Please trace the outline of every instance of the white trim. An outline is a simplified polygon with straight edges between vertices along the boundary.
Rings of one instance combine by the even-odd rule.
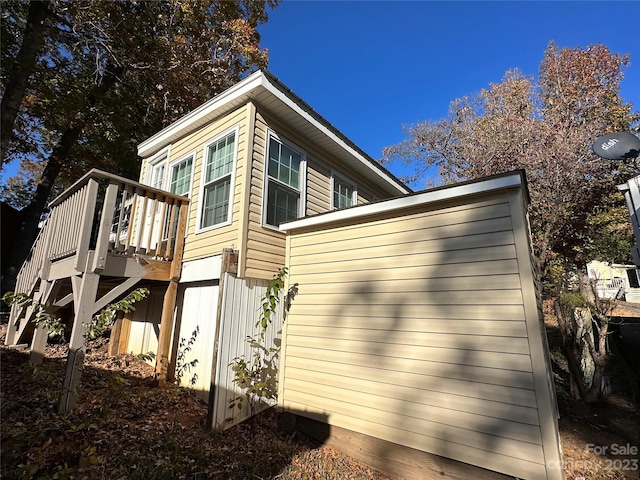
[[[299,218],[304,217],[306,210],[306,187],[307,165],[307,155],[305,150],[299,147],[294,143],[279,135],[268,127],[267,129],[264,164],[262,202],[262,213],[261,226],[278,230],[278,227],[267,223],[268,191],[268,182],[269,180],[268,169],[270,142],[272,138],[284,145],[290,148],[301,155],[300,168],[300,189],[299,187],[300,200],[298,208],[298,214]]]
[[[181,275],[179,283],[193,282],[219,279],[222,265],[222,255],[218,255],[197,260],[188,261],[183,263]]]
[[[388,213],[405,208],[438,201],[449,200],[481,193],[485,193],[495,190],[520,186],[524,184],[520,173],[516,173],[508,175],[495,177],[433,190],[389,200],[370,204],[366,204],[352,208],[336,210],[331,212],[284,223],[280,227],[280,231],[289,231],[294,229],[321,225],[337,221],[348,220],[375,214]]]
[[[205,232],[230,225],[232,220],[235,184],[237,172],[237,162],[239,143],[239,123],[208,141],[203,146],[203,157],[200,169],[200,181],[195,233],[197,234]],[[223,222],[214,224],[203,228],[201,226],[203,210],[204,197],[208,151],[208,148],[230,134],[234,135],[233,161],[230,174],[229,200],[227,216],[227,220]]]
[[[212,119],[217,115],[217,111],[232,102],[241,100],[244,95],[247,102],[253,96],[257,94],[258,89],[262,89],[281,101],[350,155],[356,159],[369,170],[400,193],[406,194],[412,191],[385,171],[374,166],[374,160],[366,157],[353,147],[327,122],[319,120],[288,95],[268,78],[266,74],[261,71],[257,71],[252,74],[199,107],[140,144],[138,148],[138,155],[143,158]]]
[[[347,183],[353,187],[352,200],[352,206],[358,205],[358,184],[352,180],[348,177],[336,170],[332,169],[331,172],[331,180],[330,205],[330,209],[333,210],[340,209],[334,204],[335,182],[336,177],[344,183]]]

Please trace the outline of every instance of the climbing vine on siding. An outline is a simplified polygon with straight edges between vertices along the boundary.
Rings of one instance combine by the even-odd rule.
[[[243,356],[236,357],[229,365],[234,373],[233,383],[245,391],[245,396],[253,413],[255,406],[264,400],[277,400],[277,389],[278,361],[280,353],[280,339],[275,339],[274,346],[266,346],[265,335],[277,313],[277,308],[283,294],[285,285],[285,278],[288,273],[288,268],[282,267],[269,283],[262,300],[259,318],[255,325],[261,331],[252,337],[247,337],[247,343],[251,346],[252,355],[248,360]],[[285,320],[291,303],[298,290],[298,284],[293,284],[285,294],[284,316]],[[241,395],[230,401],[230,408],[242,408],[244,399]]]

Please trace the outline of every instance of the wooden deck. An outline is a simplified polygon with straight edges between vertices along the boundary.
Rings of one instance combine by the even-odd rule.
[[[93,315],[109,304],[126,295],[143,281],[166,282],[165,309],[162,316],[162,325],[169,325],[163,332],[168,352],[172,314],[181,267],[189,199],[111,174],[93,169],[50,203],[49,213],[27,259],[17,277],[16,292],[29,294],[37,302],[48,305],[50,312],[73,304],[73,323],[70,341],[70,351],[83,348],[84,323],[88,323]],[[12,345],[29,341],[29,337],[33,331],[32,354],[42,348],[46,341],[46,331],[33,330],[33,310],[14,305],[11,312],[5,344]]]

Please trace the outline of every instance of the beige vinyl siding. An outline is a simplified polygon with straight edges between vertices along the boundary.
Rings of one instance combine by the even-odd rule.
[[[251,166],[251,189],[249,197],[249,210],[247,230],[247,244],[244,277],[260,279],[271,279],[280,267],[284,267],[285,259],[285,235],[275,229],[262,226],[262,219],[264,179],[264,171],[268,125],[262,114],[258,111],[255,116],[253,160]]]
[[[357,177],[352,172],[346,171],[338,165],[334,165],[328,157],[295,132],[290,130],[258,106],[253,135],[253,161],[251,167],[251,189],[249,194],[246,251],[246,258],[240,263],[244,265],[244,273],[240,270],[239,274],[251,278],[270,279],[285,262],[285,234],[275,229],[262,226],[264,171],[267,137],[269,128],[293,143],[306,154],[306,182],[304,187],[305,217],[329,211],[331,207],[331,172],[332,168],[349,178],[353,178],[360,187]],[[359,203],[367,203],[374,193],[382,199],[390,196],[378,187],[365,183],[363,197],[359,197]]]
[[[308,216],[329,211],[331,207],[331,170],[316,158],[310,156],[307,161],[306,210],[305,214]]]
[[[299,290],[287,318],[281,397],[284,408],[346,429],[507,474],[525,478],[546,478],[545,463],[525,303],[510,202],[505,195],[493,195],[460,204],[439,205],[375,218],[295,231],[290,234],[288,260],[290,283],[298,283]]]
[[[224,248],[238,248],[239,242],[239,225],[240,210],[243,204],[244,177],[242,173],[246,165],[248,125],[247,110],[246,106],[218,120],[173,144],[170,153],[170,162],[195,149],[196,155],[193,172],[194,177],[192,187],[187,236],[185,243],[184,261],[193,260],[221,254]],[[236,141],[237,157],[234,177],[231,224],[202,232],[196,234],[198,213],[201,191],[201,185],[205,152],[204,147],[207,143],[236,126],[239,126]]]

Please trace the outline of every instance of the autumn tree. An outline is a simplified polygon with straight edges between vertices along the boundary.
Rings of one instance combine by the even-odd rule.
[[[587,48],[559,49],[551,42],[544,54],[537,81],[517,70],[507,71],[501,83],[491,84],[476,95],[451,102],[449,117],[435,121],[425,121],[406,128],[407,140],[384,150],[385,161],[401,160],[417,167],[415,179],[436,166],[444,183],[477,178],[517,169],[526,170],[531,198],[530,220],[538,270],[553,295],[559,294],[568,273],[586,276],[585,263],[594,258],[613,261],[627,261],[632,234],[623,197],[617,193],[616,185],[637,174],[638,166],[633,160],[623,163],[601,159],[592,152],[591,145],[595,138],[609,132],[630,130],[639,118],[619,95],[623,67],[628,65],[629,57],[611,53],[605,45],[594,45]],[[605,340],[609,332],[610,306],[596,299],[592,315],[584,296],[560,294],[555,303],[574,396],[588,402],[598,401],[602,395],[601,384],[609,358]],[[582,365],[591,365],[589,373],[582,371]],[[589,285],[582,281],[583,292],[587,293]]]
[[[280,0],[171,0],[148,2],[89,0],[16,1],[1,3],[2,63],[0,74],[1,103],[2,167],[11,162],[20,162],[20,174],[8,180],[1,194],[2,199],[21,209],[19,242],[14,245],[10,264],[2,266],[2,291],[12,290],[17,273],[35,237],[39,220],[48,200],[91,168],[96,167],[136,179],[139,168],[135,147],[138,143],[239,80],[246,72],[267,66],[267,51],[261,48],[256,27],[267,20],[267,8],[274,8]]]
[[[448,118],[433,121],[429,120],[405,127],[407,139],[385,149],[383,162],[402,161],[415,167],[417,173],[411,180],[420,179],[431,167],[437,167],[442,182],[449,183],[520,169],[526,170],[531,196],[530,218],[539,273],[548,279],[552,262],[582,268],[589,259],[599,256],[612,260],[625,260],[629,250],[622,252],[631,234],[628,223],[619,223],[621,216],[602,212],[605,205],[609,211],[622,212],[625,206],[615,187],[637,173],[638,166],[632,161],[625,164],[601,159],[592,152],[590,145],[596,137],[614,131],[628,131],[639,118],[619,95],[624,66],[629,64],[629,55],[613,54],[605,45],[592,45],[587,48],[559,49],[552,41],[544,53],[537,81],[517,70],[508,71],[501,82],[492,84],[475,95],[458,99],[451,103]]]

